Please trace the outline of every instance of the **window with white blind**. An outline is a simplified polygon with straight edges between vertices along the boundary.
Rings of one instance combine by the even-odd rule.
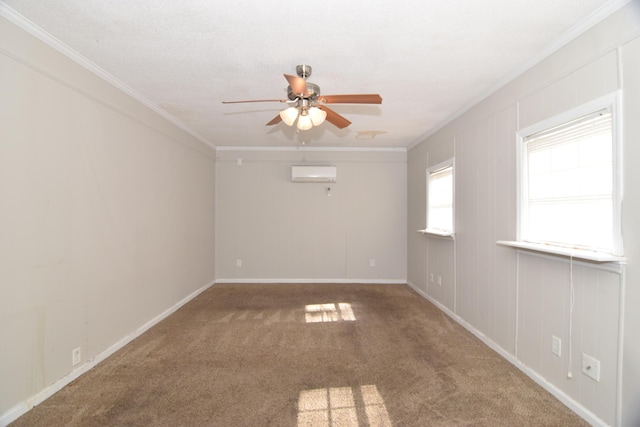
[[[616,151],[612,110],[607,108],[568,120],[561,124],[522,137],[520,173],[520,241],[540,243],[621,255],[618,200]]]
[[[454,190],[453,181],[453,160],[450,160],[432,167],[427,170],[427,231],[437,232],[439,234],[453,234],[453,217],[454,213],[453,206],[453,194]]]

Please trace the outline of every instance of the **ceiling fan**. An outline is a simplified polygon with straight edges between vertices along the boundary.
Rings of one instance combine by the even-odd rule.
[[[224,104],[259,102],[271,102],[292,103],[294,104],[280,113],[265,125],[269,126],[277,124],[283,120],[288,126],[292,126],[297,122],[297,128],[301,130],[307,130],[319,125],[326,120],[341,129],[351,125],[350,121],[326,106],[325,104],[382,104],[382,97],[378,94],[357,94],[321,95],[319,86],[306,80],[311,74],[312,68],[308,65],[296,65],[297,76],[283,74],[289,84],[287,88],[288,99],[274,99],[231,101],[223,101]]]

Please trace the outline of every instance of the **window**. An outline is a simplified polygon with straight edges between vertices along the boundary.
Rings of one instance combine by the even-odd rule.
[[[520,197],[519,240],[621,255],[618,202],[621,197],[617,188],[618,178],[612,108],[605,108],[574,116],[558,125],[548,127],[522,136],[520,172]]]
[[[453,203],[454,199],[453,194],[454,190],[453,171],[453,159],[427,169],[427,232],[434,232],[437,234],[449,235],[453,233],[453,213],[454,215]]]

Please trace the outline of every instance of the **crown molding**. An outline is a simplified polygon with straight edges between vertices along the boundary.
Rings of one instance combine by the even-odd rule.
[[[627,4],[635,0],[613,0],[608,2],[593,12],[583,20],[575,25],[523,64],[512,71],[493,85],[469,102],[458,111],[444,120],[441,124],[425,133],[414,142],[406,147],[408,151],[414,148],[461,116],[494,93],[514,80],[525,72],[533,67],[596,25]]]
[[[188,127],[182,122],[155,103],[142,95],[108,72],[66,44],[59,40],[39,26],[17,12],[0,0],[0,15],[30,34],[62,54],[105,81],[128,95],[201,142],[212,148],[217,148],[214,144]]]

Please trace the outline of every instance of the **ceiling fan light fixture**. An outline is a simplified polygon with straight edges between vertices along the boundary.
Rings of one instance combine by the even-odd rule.
[[[293,125],[295,121],[298,116],[299,112],[297,107],[290,107],[281,111],[279,114],[284,123],[288,125],[289,126],[293,126]]]
[[[318,126],[322,124],[325,120],[327,115],[327,112],[322,110],[319,108],[315,107],[311,107],[308,111],[308,115],[311,119],[312,122],[314,126]]]
[[[300,115],[298,119],[297,126],[298,130],[308,130],[312,128],[313,126],[312,120],[310,116],[308,115]]]

